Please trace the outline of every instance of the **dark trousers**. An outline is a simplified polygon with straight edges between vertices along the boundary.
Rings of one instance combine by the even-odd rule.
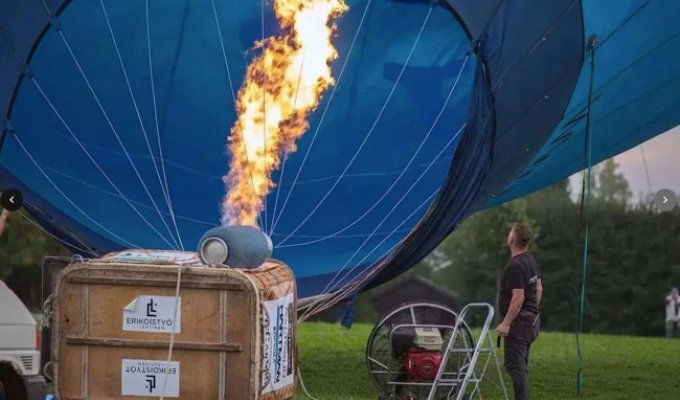
[[[516,317],[511,325],[508,336],[505,339],[504,351],[505,361],[505,368],[513,383],[515,400],[529,400],[529,394],[528,365],[530,348],[532,344],[538,336],[540,322],[537,317],[520,315]]]

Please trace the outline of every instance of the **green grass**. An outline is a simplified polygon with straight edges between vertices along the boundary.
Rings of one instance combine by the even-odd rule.
[[[585,399],[680,399],[680,340],[600,335],[583,335],[582,346],[585,362]],[[355,324],[350,331],[334,324],[306,323],[301,325],[299,332],[300,369],[306,385],[311,394],[320,400],[352,400],[377,399],[378,393],[368,376],[364,355],[366,341],[371,329],[371,325]],[[530,360],[531,399],[576,399],[576,371],[577,361],[575,335],[542,332],[532,348]],[[306,399],[299,387],[295,399]],[[506,386],[511,394],[511,387],[508,376],[504,375]],[[485,396],[487,400],[499,396]],[[487,372],[487,376],[496,376]]]

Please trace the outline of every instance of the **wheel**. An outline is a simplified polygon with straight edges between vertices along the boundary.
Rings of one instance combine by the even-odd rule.
[[[15,400],[26,400],[27,395],[23,380],[9,364],[0,364],[0,399]]]

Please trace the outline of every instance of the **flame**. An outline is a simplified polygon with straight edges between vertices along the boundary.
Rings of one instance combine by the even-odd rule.
[[[238,118],[231,130],[229,149],[232,156],[229,173],[225,178],[228,191],[223,203],[223,225],[256,225],[266,196],[275,186],[271,179],[272,172],[280,167],[282,153],[296,151],[295,141],[305,133],[309,126],[307,116],[316,109],[325,90],[335,83],[329,64],[339,56],[331,41],[336,26],[331,22],[349,9],[343,0],[274,0],[274,10],[283,32],[278,36],[270,37],[256,44],[264,52],[247,67],[245,82],[238,95],[237,104]]]

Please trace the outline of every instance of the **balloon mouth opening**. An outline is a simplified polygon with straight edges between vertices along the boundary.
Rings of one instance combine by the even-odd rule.
[[[218,237],[213,236],[205,239],[201,245],[199,251],[200,256],[203,261],[209,264],[225,264],[229,255],[229,247],[223,239]]]
[[[268,250],[270,254],[273,252],[273,243],[271,238],[266,232],[262,231],[262,232],[266,239],[267,240]]]

